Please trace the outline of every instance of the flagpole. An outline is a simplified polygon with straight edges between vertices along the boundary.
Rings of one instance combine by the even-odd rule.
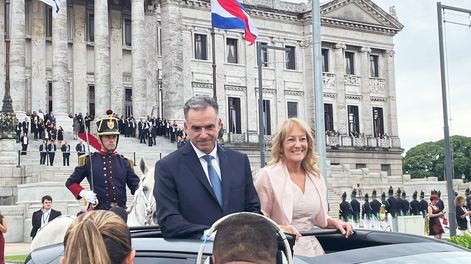
[[[215,43],[215,29],[213,24],[211,29],[212,45],[212,61],[213,79],[213,97],[216,102],[217,102],[216,85],[216,55],[215,48],[216,50]]]

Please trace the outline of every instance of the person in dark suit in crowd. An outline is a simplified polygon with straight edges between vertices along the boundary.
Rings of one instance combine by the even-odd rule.
[[[22,123],[22,130],[23,134],[27,134],[26,135],[28,134],[29,126],[29,122],[27,118],[25,118],[25,119]]]
[[[184,113],[185,119],[184,126],[189,138],[190,142],[157,162],[155,168],[155,177],[154,196],[157,202],[157,218],[164,237],[169,238],[200,238],[207,229],[218,219],[225,215],[242,211],[260,213],[260,203],[258,195],[254,187],[250,164],[247,155],[228,149],[223,148],[217,144],[217,135],[221,125],[221,121],[218,117],[218,104],[212,97],[196,96],[189,99],[184,106]]]
[[[21,134],[22,130],[22,123],[20,122],[19,121],[15,128],[16,136],[16,142],[19,143],[20,141]]]
[[[77,153],[77,155],[78,159],[81,155],[84,155],[86,150],[85,149],[85,145],[84,145],[82,140],[80,140],[77,144],[75,149]]]
[[[55,155],[55,151],[56,153],[57,148],[55,144],[55,141],[51,140],[47,146],[47,152],[49,160],[49,165],[52,166],[53,166]]]
[[[44,195],[41,200],[42,204],[42,208],[39,210],[34,212],[32,216],[32,229],[30,235],[33,239],[35,237],[39,229],[43,227],[49,222],[58,217],[61,215],[61,212],[56,210],[52,209],[52,197],[49,195]]]
[[[21,154],[21,155],[25,155],[27,154],[27,150],[29,142],[29,139],[26,133],[24,133],[20,140],[21,142],[22,149]]]
[[[420,212],[424,218],[426,216],[428,207],[428,203],[425,199],[424,195],[425,195],[423,191],[421,191],[420,196]]]
[[[116,152],[117,145],[119,140],[119,134],[117,118],[112,115],[112,110],[108,110],[107,115],[99,119],[96,123],[97,133],[100,138],[101,146],[101,150],[90,155],[82,158],[84,162],[79,164],[65,183],[66,186],[76,199],[85,199],[89,205],[95,205],[93,209],[100,210],[107,210],[114,207],[121,207],[126,208],[127,195],[126,192],[127,185],[133,195],[139,186],[139,178],[135,173],[133,167],[133,161],[129,160]],[[93,171],[93,190],[86,190],[80,183],[86,178],[89,183],[91,183],[91,168]],[[92,168],[89,164],[92,163]]]
[[[38,140],[39,136],[39,121],[35,120],[32,123],[32,132],[34,136],[34,140]]]
[[[70,152],[71,148],[67,141],[64,141],[64,143],[61,147],[62,154],[63,158],[63,166],[69,166],[70,164],[69,165]]]
[[[413,200],[410,203],[410,215],[420,215],[420,204],[418,200],[417,199],[417,191],[415,191],[412,196]]]
[[[40,165],[44,165],[46,163],[47,147],[47,140],[43,140],[43,143],[39,146],[40,158]]]

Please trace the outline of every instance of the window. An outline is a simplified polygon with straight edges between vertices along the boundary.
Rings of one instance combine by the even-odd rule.
[[[381,170],[382,172],[386,172],[388,177],[389,176],[391,175],[391,165],[389,164],[381,164]]]
[[[349,135],[353,137],[359,137],[360,133],[359,120],[359,115],[358,106],[356,106],[348,105],[348,121]]]
[[[92,12],[88,12],[87,15],[87,41],[92,42],[94,42],[94,15]]]
[[[52,8],[50,6],[46,5],[46,36],[47,38],[51,38],[52,36]]]
[[[94,85],[89,85],[89,89],[88,93],[89,103],[88,113],[93,116],[95,116],[95,89]]]
[[[366,164],[362,163],[357,163],[356,165],[356,169],[360,169],[367,168]]]
[[[370,55],[370,76],[373,77],[379,77],[379,59],[378,55]]]
[[[226,38],[227,52],[227,62],[230,63],[238,63],[238,39]]]
[[[261,60],[263,64],[262,66],[265,67],[269,66],[268,65],[268,50],[266,49],[262,49],[261,52]],[[267,45],[267,43],[263,42],[257,42],[257,50],[259,45]]]
[[[31,36],[32,32],[32,4],[31,0],[26,0],[25,3],[25,34]]]
[[[195,49],[195,59],[202,60],[207,60],[207,36],[202,34],[196,34],[194,35]]]
[[[4,19],[5,31],[5,39],[8,40],[10,39],[10,4],[8,1],[6,1],[4,7],[5,5],[5,15]]]
[[[52,93],[53,94],[52,90],[53,90],[52,86],[52,82],[48,82],[48,112],[52,112],[53,110],[53,97]]]
[[[262,108],[263,114],[264,136],[265,135],[271,135],[271,124],[270,105],[270,100],[263,100]]]
[[[298,115],[298,103],[296,102],[287,102],[287,108],[288,114],[288,118],[295,117],[299,116]]]
[[[296,62],[295,47],[293,46],[285,46],[285,55],[287,60],[286,63],[286,69],[295,70],[296,68]]]
[[[329,72],[329,50],[327,49],[322,49],[322,53],[321,51],[322,57],[322,72]]]
[[[374,133],[375,137],[383,137],[384,135],[384,124],[383,113],[383,109],[379,107],[373,107],[373,123]]]
[[[240,102],[240,98],[230,97],[228,99],[228,104],[229,110],[228,108],[229,119],[228,117],[229,123],[229,132],[236,134],[241,134],[241,117]]]
[[[125,108],[124,106],[125,112],[125,116],[126,118],[131,116],[132,114],[133,116],[132,98],[132,88],[125,88]]]
[[[354,67],[354,53],[352,52],[345,52],[345,60],[346,74],[350,74],[351,75],[355,74]]]
[[[123,32],[124,40],[123,38],[124,44],[124,45],[129,47],[132,46],[132,34],[131,19],[129,18],[124,18],[123,21]]]
[[[326,104],[328,103],[324,104],[324,112],[325,130],[327,132],[334,131],[333,120],[333,105],[331,104]]]

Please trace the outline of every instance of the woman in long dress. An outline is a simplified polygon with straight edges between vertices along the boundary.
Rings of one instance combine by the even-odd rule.
[[[0,264],[5,264],[4,257],[5,244],[4,233],[8,232],[7,231],[7,226],[6,221],[4,216],[0,214]]]
[[[272,159],[267,166],[257,173],[254,184],[260,199],[262,212],[279,224],[282,231],[297,234],[297,239],[294,249],[294,254],[308,256],[324,255],[323,248],[314,236],[301,237],[300,232],[308,231],[316,226],[322,228],[335,228],[348,238],[352,233],[352,225],[333,218],[327,215],[326,189],[324,180],[317,166],[318,159],[314,149],[314,140],[309,127],[300,120],[295,118],[290,118],[282,123],[273,139],[272,146]]]

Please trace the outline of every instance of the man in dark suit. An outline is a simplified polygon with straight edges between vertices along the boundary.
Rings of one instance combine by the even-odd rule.
[[[69,166],[70,148],[70,146],[67,141],[64,141],[64,143],[61,147],[61,149],[63,157],[63,166]]]
[[[86,154],[85,153],[85,145],[84,145],[82,140],[80,140],[78,144],[77,142],[76,149],[75,147],[77,154],[78,158],[82,155]]]
[[[34,212],[32,216],[32,229],[30,235],[33,239],[36,235],[38,230],[43,227],[49,222],[61,215],[61,212],[56,210],[52,209],[52,197],[49,195],[44,195],[41,200],[43,205],[41,209],[37,211]]]
[[[184,127],[187,132],[190,142],[183,147],[170,154],[156,163],[154,195],[157,202],[157,218],[164,237],[169,238],[200,238],[207,229],[218,219],[227,214],[244,211],[260,213],[260,202],[254,186],[248,157],[241,153],[223,148],[217,144],[217,135],[221,126],[221,121],[218,117],[218,106],[216,101],[210,97],[199,96],[190,98],[185,104],[184,109],[185,120]]]
[[[44,165],[46,163],[47,147],[47,140],[43,140],[43,144],[41,144],[39,148],[40,156],[40,165]]]
[[[57,148],[53,139],[52,142],[51,140],[47,146],[47,152],[49,160],[49,165],[52,166],[53,166],[55,155],[55,151],[56,153]]]

